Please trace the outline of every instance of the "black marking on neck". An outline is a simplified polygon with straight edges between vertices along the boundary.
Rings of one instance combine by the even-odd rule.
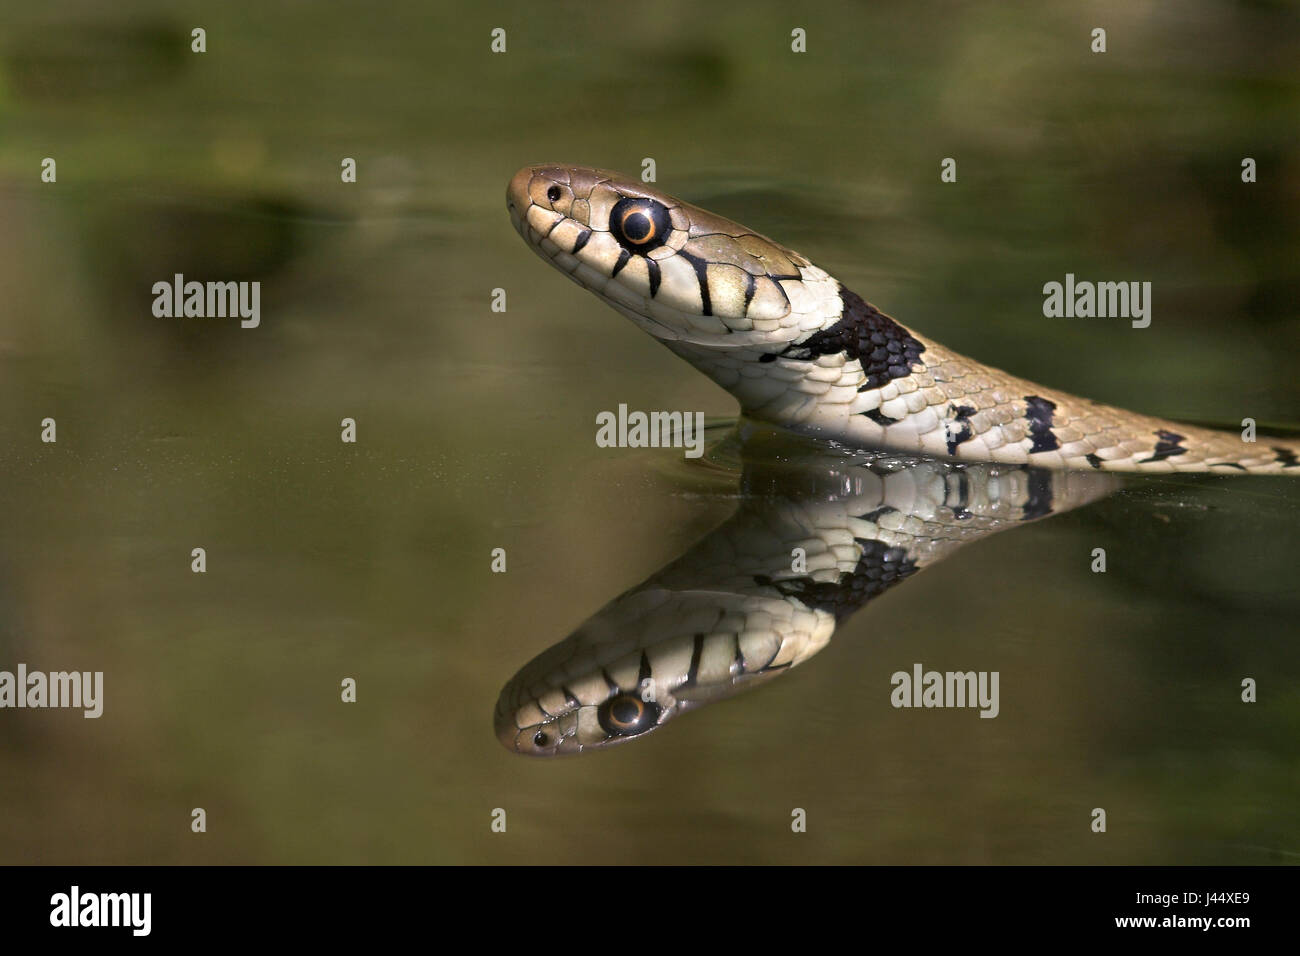
[[[658,263],[654,260],[646,258],[646,260],[649,277],[649,283],[650,297],[653,298],[656,294],[661,282],[661,272]]]
[[[707,261],[694,255],[682,251],[678,253],[691,263],[696,273],[700,291],[703,315],[712,315],[711,303],[707,275]]]
[[[1284,468],[1296,467],[1300,467],[1300,460],[1298,460],[1295,451],[1284,447],[1272,447],[1271,450],[1277,454],[1275,461],[1282,464]]]
[[[969,406],[949,405],[954,418],[953,422],[960,426],[954,430],[951,426],[946,428],[947,438],[947,454],[955,457],[957,446],[973,438],[973,432],[969,420],[974,415],[976,410]]]
[[[811,609],[831,612],[840,623],[866,603],[917,570],[915,563],[902,548],[890,547],[879,540],[858,538],[854,540],[864,549],[852,572],[841,572],[836,582],[816,581],[809,576],[777,580],[761,575],[754,575],[755,584],[773,587],[783,595],[794,598]]]
[[[592,234],[592,229],[585,229],[578,235],[571,253],[575,255],[587,244]]]
[[[756,280],[754,275],[746,271],[746,286],[743,311],[747,315],[749,307],[756,292]],[[766,355],[761,359],[769,361],[775,358],[774,353],[769,360]]]
[[[1026,418],[1029,423],[1029,431],[1032,438],[1031,454],[1059,449],[1061,443],[1051,430],[1055,403],[1037,396],[1026,396]]]
[[[900,419],[895,419],[885,415],[877,408],[861,413],[877,424],[883,427],[897,423]]]
[[[693,640],[693,648],[692,655],[684,685],[688,686],[694,686],[698,678],[698,674],[704,645],[705,635],[702,633],[695,633]]]
[[[1207,467],[1230,467],[1244,472],[1248,470],[1245,466],[1235,462],[1216,462],[1212,463],[1207,463]]]
[[[778,357],[778,353],[763,353],[759,358],[760,363],[767,363],[775,361]]]
[[[1101,469],[1103,466],[1103,460],[1093,453],[1090,453],[1085,456],[1085,460],[1095,469]]]
[[[1158,441],[1150,457],[1139,460],[1139,463],[1158,462],[1185,453],[1189,450],[1181,446],[1181,442],[1186,441],[1185,437],[1174,432],[1162,429],[1155,432]]]
[[[842,303],[841,317],[833,326],[814,333],[801,342],[789,344],[779,355],[801,361],[813,361],[824,355],[843,353],[848,359],[860,361],[865,378],[859,392],[882,387],[891,380],[909,375],[921,364],[920,357],[926,348],[902,326],[870,305],[850,290],[841,287],[839,291]]]
[[[1028,497],[1023,510],[1023,520],[1033,520],[1051,514],[1053,510],[1052,472],[1036,468],[1027,469],[1028,483]]]

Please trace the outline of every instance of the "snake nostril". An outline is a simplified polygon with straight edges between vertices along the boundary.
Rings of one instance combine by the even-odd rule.
[[[562,192],[558,185],[553,185],[547,189],[547,197],[550,202],[555,203],[561,198]]]

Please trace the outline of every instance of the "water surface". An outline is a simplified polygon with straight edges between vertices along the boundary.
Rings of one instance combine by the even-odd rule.
[[[511,6],[471,15],[421,4],[225,5],[220,11],[132,2],[90,15],[73,3],[9,13],[0,54],[0,404],[0,666],[105,671],[105,714],[0,711],[0,860],[7,862],[671,862],[1242,863],[1295,861],[1299,828],[1298,491],[1286,478],[1140,477],[1106,500],[972,545],[872,602],[813,660],[765,688],[704,709],[635,744],[570,760],[522,760],[494,737],[492,704],[514,670],[729,517],[742,494],[736,462],[687,463],[678,451],[597,449],[594,415],[619,405],[735,416],[732,399],[601,304],[537,261],[510,227],[502,192],[518,166],[551,159],[634,171],[653,156],[660,186],[798,248],[877,306],[954,349],[1049,385],[1161,416],[1220,423],[1300,424],[1296,150],[1296,14],[1285,7],[1199,3],[984,9],[842,6],[792,21],[780,4],[747,4],[725,13],[669,2],[637,24],[591,15],[589,5]],[[888,675],[915,663],[1000,670],[1001,715],[892,709]],[[1065,275],[1153,281],[1153,325],[1043,319],[1042,286]],[[174,275],[262,282],[262,324],[154,318],[150,287]],[[1109,26],[1112,52],[1097,58],[1086,47],[1094,18]],[[187,52],[192,21],[209,29],[209,53]],[[793,25],[809,30],[809,53],[788,53]],[[492,27],[508,28],[508,54],[487,52]],[[1240,183],[1241,157],[1257,158],[1261,182]],[[939,184],[942,157],[958,158],[958,183]],[[38,182],[42,157],[58,159],[58,183]],[[1240,703],[1242,678],[1259,681],[1259,703]],[[358,159],[358,183],[338,181],[344,156]],[[1089,832],[1092,808],[1108,809],[1108,833]],[[191,808],[208,810],[208,833],[190,833]],[[808,833],[790,833],[791,808],[808,810]],[[58,420],[58,444],[38,441],[43,418]],[[358,680],[358,703],[338,701],[343,677]],[[357,444],[338,441],[343,417],[357,420]],[[208,551],[207,573],[190,572],[192,548]],[[496,547],[508,550],[508,572],[490,573]],[[1096,547],[1107,549],[1107,573],[1088,569]],[[508,312],[489,310],[494,288],[507,290]],[[507,809],[507,833],[489,831],[496,807]]]

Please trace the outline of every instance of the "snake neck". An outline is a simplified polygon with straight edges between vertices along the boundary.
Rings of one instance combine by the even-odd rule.
[[[748,417],[862,446],[964,460],[1030,464],[1044,467],[1136,472],[1300,473],[1300,441],[1277,439],[1250,440],[1242,435],[1184,425],[1116,408],[1045,387],[958,354],[908,328],[833,279],[838,307],[826,307],[794,316],[801,335],[766,347],[716,348],[679,340],[664,344],[734,395]]]
[[[664,342],[669,348],[734,395],[748,417],[777,424],[821,430],[845,431],[849,424],[842,412],[869,413],[897,395],[898,389],[887,387],[896,380],[905,380],[924,367],[923,353],[935,347],[818,269],[817,283],[830,282],[834,294],[817,296],[814,308],[794,315],[792,323],[802,334],[776,348],[719,348],[687,342]],[[881,437],[864,428],[862,439]],[[869,416],[877,425],[880,416]]]

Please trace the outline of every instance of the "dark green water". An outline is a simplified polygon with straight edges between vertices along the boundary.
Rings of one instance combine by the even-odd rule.
[[[0,15],[0,668],[103,670],[105,713],[0,710],[0,862],[1294,862],[1300,852],[1300,657],[1297,647],[1300,487],[1285,478],[1138,478],[1108,500],[971,546],[871,603],[812,661],[768,687],[688,716],[641,742],[573,760],[527,761],[504,752],[491,731],[495,696],[516,668],[725,519],[736,505],[737,471],[684,463],[680,452],[597,449],[593,416],[616,405],[734,415],[730,397],[529,254],[508,223],[503,188],[519,165],[550,159],[634,171],[653,156],[660,186],[798,248],[884,310],[954,349],[1058,388],[1173,419],[1300,425],[1298,26],[1293,7],[1216,3],[999,6],[846,5],[793,16],[779,4],[657,4],[642,22],[596,14],[587,3],[461,11],[421,4],[130,4],[93,10],[68,2]],[[888,674],[916,663],[1001,670],[1001,716],[892,710]],[[1153,325],[1043,318],[1042,285],[1066,275],[1153,282]],[[262,323],[153,317],[151,285],[174,275],[262,282]],[[1089,53],[1089,29],[1107,27],[1109,53]],[[192,26],[208,29],[208,53],[188,52]],[[808,810],[808,833],[790,833],[791,807]],[[939,183],[939,161],[957,158],[958,182]],[[793,27],[808,30],[808,53],[788,52]],[[1259,703],[1240,703],[1242,678],[1259,681]],[[491,28],[508,30],[506,54],[489,53]],[[338,701],[343,677],[358,680],[358,703]],[[357,159],[358,182],[340,183],[341,158]],[[1088,571],[1094,547],[1107,548],[1108,573]],[[190,832],[191,808],[207,809],[208,833]],[[1092,808],[1107,808],[1108,833],[1090,832]],[[357,420],[357,444],[338,441],[343,417]],[[508,573],[489,572],[495,547],[508,549]],[[1259,183],[1240,182],[1245,156],[1258,161]],[[58,443],[39,441],[44,417],[58,421]],[[57,159],[57,183],[40,182],[42,158]],[[190,572],[192,548],[207,549],[207,573]],[[507,290],[508,312],[490,311],[492,289]],[[496,807],[508,811],[506,834],[488,828]]]

